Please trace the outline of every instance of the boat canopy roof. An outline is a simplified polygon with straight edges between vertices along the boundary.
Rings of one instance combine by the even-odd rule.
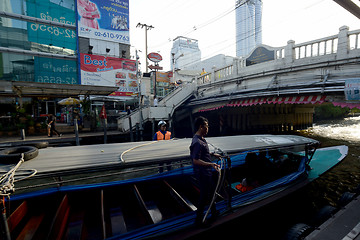
[[[25,162],[21,166],[18,170],[24,170],[37,169],[37,176],[46,175],[56,175],[60,174],[99,170],[113,169],[117,167],[121,168],[138,166],[169,161],[189,159],[189,149],[192,139],[189,138],[185,139],[175,139],[168,141],[127,142],[129,143],[104,144],[53,148],[39,149],[39,155],[35,158]],[[220,150],[226,154],[234,154],[246,151],[252,150],[273,149],[291,147],[301,145],[317,145],[318,141],[300,136],[290,135],[237,135],[239,136],[217,137],[212,137],[206,138],[211,152]],[[8,171],[12,166],[0,164],[0,171]]]

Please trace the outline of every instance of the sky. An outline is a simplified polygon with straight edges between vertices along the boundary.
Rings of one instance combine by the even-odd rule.
[[[163,59],[159,65],[163,67],[165,71],[170,70],[170,53],[174,39],[178,36],[182,36],[198,40],[199,47],[201,51],[202,60],[221,54],[236,57],[235,24],[235,0],[150,0],[130,0],[130,31],[131,53],[134,57],[136,49],[140,57],[141,69],[145,73],[145,29],[136,27],[138,23],[150,25],[155,28],[148,30],[148,53],[156,52],[162,55]],[[273,47],[286,46],[289,40],[294,40],[296,44],[314,40],[338,34],[340,27],[346,25],[350,31],[360,29],[360,20],[332,0],[263,0],[262,25],[262,34],[263,44]]]

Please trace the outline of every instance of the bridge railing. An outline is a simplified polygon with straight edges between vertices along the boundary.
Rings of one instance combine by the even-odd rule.
[[[310,57],[315,57],[324,55],[337,53],[338,41],[338,35],[328,37],[319,39],[295,45],[294,47],[295,55],[295,59],[300,59]]]
[[[351,31],[348,33],[349,39],[350,50],[359,49],[360,49],[360,28],[359,30]]]
[[[290,40],[287,46],[275,48],[275,52],[274,61],[286,59],[284,60],[288,63],[293,63],[294,61],[306,58],[319,57],[334,54],[340,55],[348,52],[349,50],[360,49],[360,30],[348,31],[348,27],[344,26],[340,28],[339,34],[298,44]],[[196,80],[198,85],[202,85],[221,80],[225,80],[230,77],[235,77],[241,69],[246,68],[246,59],[240,59],[234,60],[233,64],[213,71],[213,72],[197,77]],[[270,64],[267,62],[263,64]]]

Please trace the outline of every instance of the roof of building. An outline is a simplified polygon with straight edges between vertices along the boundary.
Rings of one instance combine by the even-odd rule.
[[[0,95],[4,96],[33,97],[66,97],[80,95],[108,95],[118,89],[118,87],[104,86],[79,85],[77,84],[60,84],[42,83],[32,82],[10,81],[0,81]]]

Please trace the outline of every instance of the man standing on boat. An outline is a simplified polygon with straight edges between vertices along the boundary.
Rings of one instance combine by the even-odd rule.
[[[171,132],[166,130],[166,122],[162,120],[161,119],[158,124],[159,131],[155,133],[154,137],[153,138],[154,141],[166,140],[170,140],[171,138]],[[162,173],[164,170],[164,166],[163,168],[164,163],[160,163],[159,166],[159,173]],[[170,171],[171,169],[171,165],[169,162],[167,165],[167,170]]]
[[[209,149],[207,142],[204,137],[207,135],[209,126],[208,125],[208,120],[201,116],[195,120],[195,128],[197,131],[194,136],[190,148],[190,153],[194,170],[195,175],[199,182],[200,191],[200,195],[199,202],[197,210],[197,215],[195,223],[200,226],[203,225],[203,219],[205,207],[211,200],[214,193],[214,185],[212,180],[213,168],[218,171],[220,166],[218,164],[211,162],[211,155],[220,158],[221,156],[215,153],[210,154]],[[214,219],[217,217],[218,213],[214,204],[211,206],[211,218]]]

